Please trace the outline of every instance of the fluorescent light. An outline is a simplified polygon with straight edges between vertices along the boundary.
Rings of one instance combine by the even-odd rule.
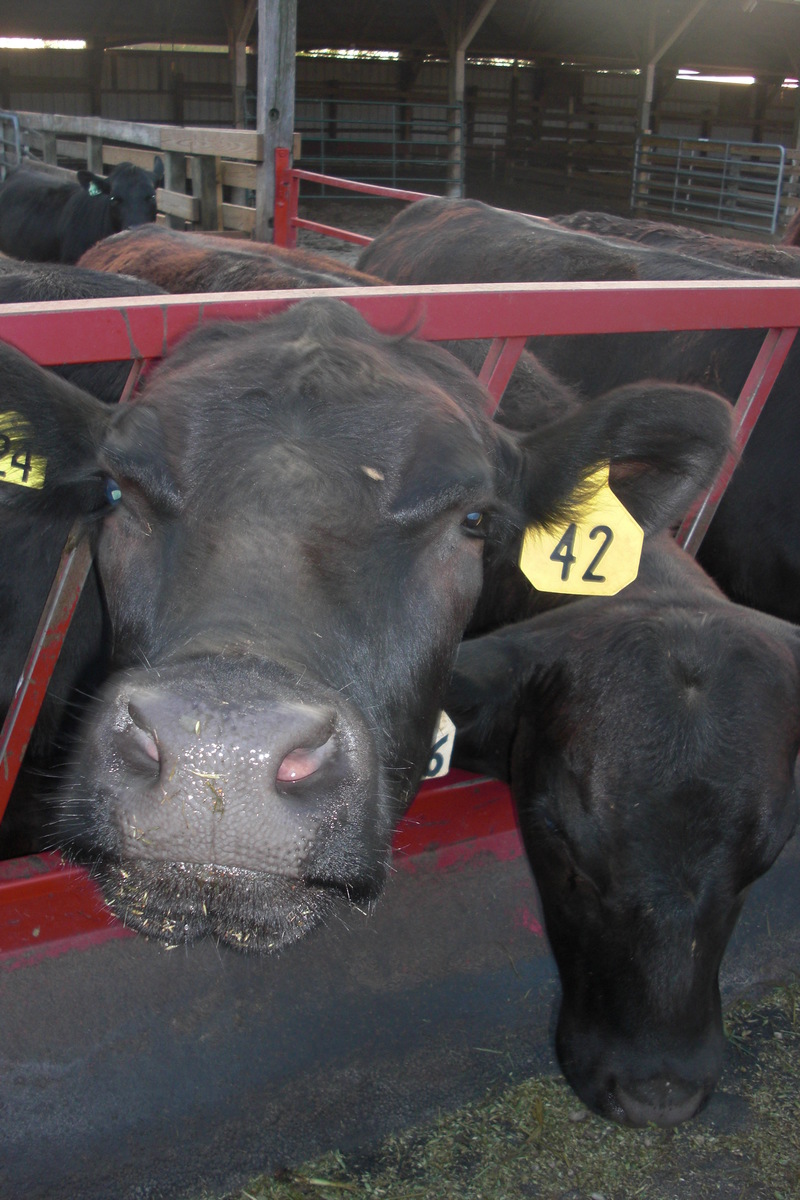
[[[49,49],[82,50],[86,49],[87,41],[74,39],[68,40],[49,40],[37,38],[5,37],[0,37],[0,49]]]
[[[680,69],[677,74],[678,79],[690,81],[709,82],[724,84],[751,85],[755,83],[755,77],[751,75],[727,75],[703,74],[695,70],[689,69]]]

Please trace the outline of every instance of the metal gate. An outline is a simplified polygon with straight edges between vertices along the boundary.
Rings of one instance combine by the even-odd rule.
[[[426,191],[463,195],[464,114],[462,105],[384,101],[360,101],[334,98],[305,98],[298,96],[295,103],[294,131],[302,136],[302,152],[294,164],[304,169],[365,183]],[[255,125],[254,98],[248,94],[245,101],[248,124]],[[453,148],[461,147],[461,154],[454,159]],[[313,198],[313,191],[305,199]]]
[[[782,145],[672,137],[643,134],[637,139],[632,182],[631,209],[655,216],[676,215],[697,221],[775,233],[779,216],[785,165],[786,151]]]

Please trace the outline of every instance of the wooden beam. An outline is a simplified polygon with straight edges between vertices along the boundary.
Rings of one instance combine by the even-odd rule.
[[[246,0],[240,20],[239,26],[235,31],[237,40],[247,42],[256,15],[257,5],[257,0]]]
[[[155,158],[158,152],[154,150],[148,150],[106,144],[102,145],[102,162],[104,166],[114,166],[125,161],[148,171],[153,170]]]
[[[231,187],[252,190],[256,188],[257,174],[257,166],[251,164],[222,160],[221,165],[223,184]]]
[[[476,36],[485,20],[496,4],[497,0],[483,0],[472,20],[461,37],[461,48],[466,50]]]
[[[165,222],[173,228],[182,228],[186,221],[196,224],[200,222],[201,216],[201,210],[200,199],[195,196],[189,196],[185,194],[164,189],[157,189],[157,201],[159,211],[169,217],[176,218],[176,222]]]
[[[182,127],[45,113],[19,112],[20,124],[26,129],[36,130],[45,135],[49,133],[82,136],[98,136],[111,141],[129,142],[135,146],[143,146],[162,151],[182,151],[188,154],[207,154],[241,159],[257,163],[262,158],[262,136],[253,130],[230,130],[200,127]]]
[[[465,69],[466,51],[487,17],[495,5],[496,0],[483,0],[469,24],[465,25],[463,0],[459,0],[446,15],[440,3],[434,4],[434,10],[441,25],[445,20],[445,15],[449,19],[447,24],[443,24],[448,48],[448,103],[463,110],[465,87]],[[462,144],[463,129],[453,126],[448,134],[448,196],[459,197],[463,190],[463,167],[464,149]]]
[[[225,229],[231,229],[243,233],[252,234],[255,224],[255,209],[250,207],[227,203],[223,203],[222,207],[223,225]]]

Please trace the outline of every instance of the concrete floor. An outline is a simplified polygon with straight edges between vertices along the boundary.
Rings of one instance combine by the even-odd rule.
[[[207,944],[171,951],[133,936],[0,972],[0,1196],[30,1200],[151,1200],[233,1190],[253,1176],[334,1148],[369,1151],[386,1133],[430,1120],[436,1112],[481,1095],[488,1086],[556,1068],[551,1045],[557,978],[539,924],[538,900],[514,834],[404,858],[372,916],[350,913],[276,959],[247,959]],[[765,982],[788,979],[800,970],[800,844],[796,838],[750,896],[722,969],[726,1001]]]

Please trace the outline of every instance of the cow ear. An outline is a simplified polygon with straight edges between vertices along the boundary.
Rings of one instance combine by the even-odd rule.
[[[160,188],[164,186],[165,174],[164,163],[160,156],[155,156],[153,165],[153,169],[151,173],[153,184],[155,188]]]
[[[568,715],[571,707],[564,702],[571,690],[568,662],[571,633],[575,629],[570,605],[500,629],[482,637],[462,642],[445,699],[445,709],[457,728],[451,765],[510,782],[512,753],[518,730],[523,724],[528,735],[544,745],[554,738],[561,744],[570,734]]]
[[[508,781],[512,738],[516,725],[517,701],[521,686],[520,658],[508,653],[501,639],[492,634],[461,643],[443,707],[455,724],[457,731],[453,754],[452,765]]]
[[[580,411],[522,438],[521,500],[527,523],[548,525],[571,520],[584,499],[582,485],[591,471],[607,463],[612,489],[647,535],[668,527],[683,516],[696,496],[713,481],[732,444],[731,406],[714,394],[703,389],[653,383],[642,383],[618,389],[586,404]]]
[[[557,613],[543,615],[461,643],[444,703],[445,710],[456,725],[457,732],[452,765],[509,781],[511,750],[525,696],[533,679],[548,678],[563,656],[562,620]]]
[[[7,512],[13,509],[55,511],[75,517],[92,513],[105,506],[105,481],[99,462],[99,448],[110,417],[110,407],[48,371],[9,346],[0,343],[0,507]]]
[[[109,193],[110,186],[107,178],[84,169],[77,170],[77,178],[80,185],[93,196],[99,193],[97,192]]]
[[[117,408],[114,421],[107,434],[102,453],[103,461],[109,472],[119,482],[124,496],[126,482],[134,484],[154,509],[165,515],[175,515],[181,508],[181,494],[165,453],[165,437],[158,415],[155,411],[142,405],[133,404]]]

